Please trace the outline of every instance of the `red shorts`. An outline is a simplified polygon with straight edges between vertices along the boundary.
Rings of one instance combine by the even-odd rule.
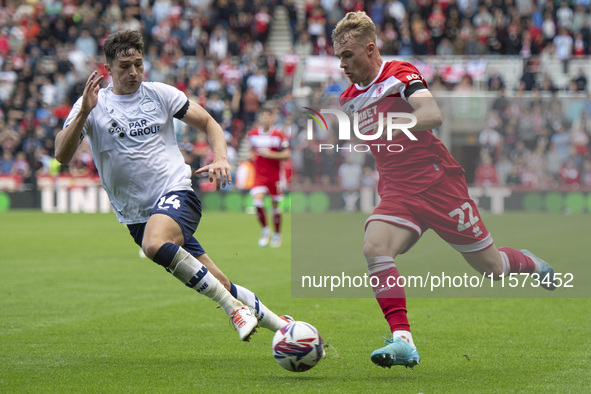
[[[466,182],[464,177],[460,175],[451,176],[445,175],[439,182],[423,192],[411,195],[400,193],[384,195],[365,224],[366,229],[369,222],[377,220],[407,228],[415,232],[416,236],[408,247],[403,253],[410,249],[414,244],[427,229],[431,228],[443,239],[460,252],[473,252],[482,250],[492,245],[493,241],[481,218],[476,205],[469,196]]]
[[[282,191],[280,186],[280,181],[278,180],[272,181],[274,180],[255,179],[254,184],[250,191],[251,196],[262,193],[270,195],[273,201],[278,201],[282,200],[283,196]]]

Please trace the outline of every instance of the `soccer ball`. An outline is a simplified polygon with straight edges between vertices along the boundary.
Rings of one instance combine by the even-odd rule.
[[[320,359],[324,357],[324,346],[322,338],[317,329],[308,323],[300,321],[294,321],[278,330],[275,334],[272,343],[273,356],[278,364],[285,369],[294,372],[301,372],[309,370],[317,364]]]

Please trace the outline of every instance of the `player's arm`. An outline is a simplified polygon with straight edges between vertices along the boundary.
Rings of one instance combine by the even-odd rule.
[[[221,127],[202,106],[192,101],[189,101],[187,110],[181,120],[189,125],[205,132],[207,135],[209,143],[213,151],[214,158],[212,163],[196,170],[196,174],[208,172],[210,182],[216,182],[216,190],[220,190],[220,188],[232,183],[230,166],[227,160],[227,147],[223,131]]]
[[[442,124],[442,115],[440,109],[431,93],[427,90],[422,90],[422,91],[414,93],[408,97],[408,102],[413,108],[412,114],[416,116],[417,124],[413,127],[408,129],[411,131],[423,131],[432,129],[438,127]]]
[[[68,126],[59,132],[56,137],[55,144],[55,157],[60,163],[65,164],[70,162],[80,143],[84,124],[90,113],[96,105],[98,101],[98,93],[100,89],[100,83],[103,78],[97,71],[94,71],[87,80],[83,94],[80,109]]]
[[[260,155],[266,158],[268,158],[278,160],[285,160],[290,158],[290,149],[288,148],[283,149],[280,151],[274,151],[270,149],[266,148],[264,148],[260,150]]]

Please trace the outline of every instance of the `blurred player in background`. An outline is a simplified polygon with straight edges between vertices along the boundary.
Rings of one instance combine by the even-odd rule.
[[[193,235],[201,218],[201,203],[191,186],[191,169],[185,162],[177,144],[173,126],[174,117],[206,133],[214,154],[213,163],[197,169],[196,173],[207,173],[211,182],[215,181],[217,190],[231,182],[230,167],[226,158],[226,144],[221,127],[202,107],[190,100],[178,89],[161,83],[143,82],[144,68],[144,48],[141,32],[126,30],[109,35],[104,44],[107,71],[113,81],[105,88],[100,88],[101,77],[96,70],[88,78],[82,97],[77,100],[56,139],[56,159],[62,163],[69,163],[83,138],[87,136],[102,183],[120,222],[125,223],[136,243],[141,246],[146,256],[164,268],[187,286],[217,302],[230,317],[231,324],[238,332],[241,340],[248,340],[258,325],[276,331],[287,323],[288,317],[280,318],[264,306],[252,292],[231,282],[213,262]]]
[[[394,130],[392,142],[395,154],[384,148],[391,141],[381,140],[371,146],[379,175],[378,192],[382,200],[365,223],[365,234],[363,250],[370,276],[377,278],[374,294],[392,331],[392,338],[385,340],[386,346],[376,350],[371,355],[372,362],[380,366],[403,365],[413,367],[419,363],[420,357],[411,336],[407,314],[404,288],[390,286],[389,278],[398,278],[399,274],[393,259],[409,250],[429,227],[459,252],[470,265],[481,273],[492,274],[496,280],[510,273],[538,273],[541,286],[551,290],[555,289],[554,272],[552,267],[526,250],[519,251],[508,247],[497,248],[480,217],[477,207],[469,197],[463,169],[430,130],[443,124],[440,111],[419,71],[411,64],[399,61],[383,62],[376,44],[376,26],[364,11],[348,13],[336,26],[332,34],[335,54],[340,60],[340,66],[352,85],[341,94],[340,101],[342,107],[350,115],[368,110],[385,115],[389,112],[404,112],[413,114],[417,120],[416,125],[408,130],[418,139],[414,142],[400,130]],[[359,130],[364,134],[374,134],[378,119],[375,115],[374,120]],[[407,118],[393,120],[396,124],[409,123]],[[398,146],[404,146],[400,152]]]
[[[250,192],[253,199],[253,204],[256,209],[257,217],[262,227],[261,234],[258,244],[262,248],[270,243],[270,247],[279,247],[281,243],[281,211],[279,204],[283,197],[281,188],[282,162],[290,158],[289,140],[282,130],[273,126],[275,121],[275,116],[270,108],[264,108],[259,112],[258,126],[249,131],[247,137],[251,150],[252,160],[255,170],[254,184]],[[264,204],[264,199],[267,194],[271,197],[272,204],[273,234],[267,222],[267,214]]]

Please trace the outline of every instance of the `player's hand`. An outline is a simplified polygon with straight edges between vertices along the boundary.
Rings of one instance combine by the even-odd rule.
[[[98,75],[98,71],[95,70],[89,77],[86,83],[83,93],[81,107],[81,111],[88,113],[97,105],[98,99],[98,93],[100,89],[100,83],[104,77],[102,75]]]
[[[226,158],[221,160],[214,160],[214,162],[206,166],[202,167],[195,171],[196,174],[199,174],[207,172],[209,177],[209,182],[216,182],[216,190],[219,191],[221,187],[224,187],[228,184],[232,183],[230,166]]]

